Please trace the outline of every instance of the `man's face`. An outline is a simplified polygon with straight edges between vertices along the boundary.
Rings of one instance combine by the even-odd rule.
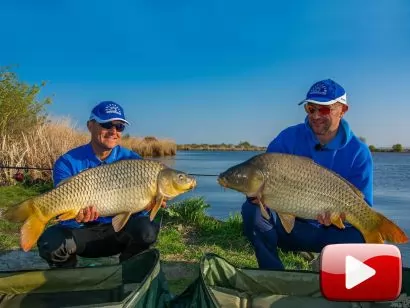
[[[125,127],[123,122],[119,121],[114,121],[100,124],[95,121],[89,121],[88,124],[88,128],[91,134],[91,141],[96,145],[101,148],[105,150],[110,150],[114,148],[118,144],[121,139],[123,127]]]
[[[347,106],[340,103],[337,103],[327,106],[310,103],[305,104],[305,109],[308,115],[308,120],[310,125],[312,129],[316,135],[325,135],[329,133],[333,132],[337,130],[339,126],[341,118],[347,110]]]

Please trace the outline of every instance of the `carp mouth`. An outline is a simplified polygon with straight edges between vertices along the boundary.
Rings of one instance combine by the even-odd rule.
[[[226,189],[226,188],[234,190],[248,195],[256,194],[260,193],[261,188],[265,181],[263,172],[259,169],[252,166],[243,166],[240,168],[236,167],[236,168],[233,167],[224,172],[219,174],[217,181],[219,185]]]
[[[227,188],[227,184],[225,179],[221,177],[218,177],[217,181],[219,185],[220,185],[225,188]]]
[[[188,189],[190,190],[194,190],[192,189],[196,188],[197,184],[196,179],[192,179],[192,181]]]

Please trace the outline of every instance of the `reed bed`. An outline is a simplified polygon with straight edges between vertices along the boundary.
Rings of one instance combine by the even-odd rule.
[[[176,155],[177,149],[177,145],[173,140],[163,139],[160,140],[155,137],[149,136],[142,138],[126,138],[121,141],[122,145],[131,149],[136,152],[143,157],[155,157],[172,156]]]
[[[27,167],[45,169],[51,169],[56,159],[61,155],[73,148],[89,142],[90,137],[88,132],[79,130],[69,119],[65,118],[59,120],[49,121],[38,126],[29,132],[20,134],[16,136],[0,136],[0,185],[8,185],[16,183],[16,174],[20,173],[24,174],[24,179],[30,179],[31,182],[36,182],[51,181],[51,174],[50,170],[36,170],[32,169],[22,170],[7,168],[2,168],[1,166],[19,167]],[[120,141],[121,145],[130,149],[136,152],[143,157],[172,156],[176,154],[177,148],[175,141],[164,139],[158,139],[154,137],[127,137]]]

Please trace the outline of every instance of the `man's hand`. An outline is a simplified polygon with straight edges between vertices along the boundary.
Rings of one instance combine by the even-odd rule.
[[[146,209],[148,211],[152,210],[155,205],[155,198],[149,205]],[[165,200],[163,200],[160,206],[160,207],[165,208],[166,208],[167,205]]]
[[[79,211],[79,212],[75,219],[78,223],[84,223],[96,220],[99,216],[99,215],[95,207],[96,206],[90,206],[88,207],[83,209]],[[165,200],[161,203],[161,207],[166,208],[167,205]]]
[[[248,198],[248,201],[256,205],[260,205],[261,202],[260,201],[258,197],[252,197]]]
[[[330,218],[330,212],[324,212],[326,213],[317,216],[317,221],[318,219],[319,223],[324,224],[326,226],[330,226],[332,224]],[[344,213],[341,213],[340,215],[340,219],[341,218],[343,222],[346,218]]]
[[[99,215],[95,207],[96,206],[90,206],[88,207],[83,209],[79,211],[79,212],[75,219],[78,223],[84,223],[96,220],[99,216]]]

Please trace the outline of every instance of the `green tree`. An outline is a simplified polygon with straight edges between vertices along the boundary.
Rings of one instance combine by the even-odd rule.
[[[242,147],[247,148],[251,147],[251,144],[247,141],[241,141],[238,145],[238,147]]]
[[[375,152],[377,150],[375,146],[374,145],[370,145],[369,148],[369,149],[371,152]]]
[[[0,68],[0,135],[15,135],[33,129],[37,124],[42,123],[46,120],[45,105],[51,104],[51,98],[46,98],[40,101],[38,98],[41,88],[45,87],[45,82],[43,82],[39,85],[32,85],[19,81],[16,73],[12,72],[9,68]]]
[[[403,150],[403,146],[400,144],[396,144],[392,146],[393,151],[396,152],[402,152]]]

